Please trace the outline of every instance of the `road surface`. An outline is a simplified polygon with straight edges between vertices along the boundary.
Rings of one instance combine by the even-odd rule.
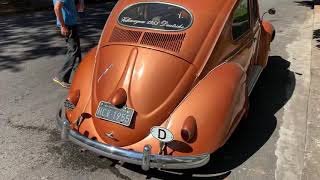
[[[306,137],[307,130],[309,93],[311,75],[310,71],[313,11],[310,1],[276,0],[260,0],[261,12],[273,7],[277,8],[277,14],[273,16],[266,16],[274,25],[277,31],[277,36],[273,43],[268,66],[262,75],[251,97],[251,110],[248,119],[241,122],[235,133],[224,147],[215,154],[207,167],[196,170],[169,172],[154,170],[143,172],[140,167],[126,164],[122,166],[108,159],[100,157],[87,151],[83,151],[76,145],[61,142],[59,134],[55,126],[55,118],[58,103],[65,97],[67,91],[52,83],[52,79],[55,72],[62,64],[65,50],[63,40],[59,38],[54,27],[53,13],[45,12],[5,16],[0,17],[0,163],[0,179],[167,179],[171,178],[222,179],[247,180],[251,179],[268,180],[272,179],[285,180],[313,179],[312,171],[308,171]],[[112,3],[90,7],[87,13],[82,15],[81,36],[83,51],[86,52],[97,44],[104,23],[107,18],[107,14],[113,7]]]

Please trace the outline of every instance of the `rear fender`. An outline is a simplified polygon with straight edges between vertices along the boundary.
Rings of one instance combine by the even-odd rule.
[[[93,48],[88,52],[82,60],[78,67],[73,79],[71,87],[69,91],[68,97],[70,97],[73,92],[79,91],[80,98],[75,108],[71,111],[67,111],[66,115],[69,121],[72,122],[76,121],[84,111],[90,99],[91,95],[92,85],[92,81],[94,69],[95,59],[97,48]]]
[[[225,63],[212,70],[205,78],[201,80],[175,110],[171,115],[167,122],[162,125],[171,131],[175,140],[169,143],[167,153],[170,154],[179,156],[188,155],[195,155],[207,153],[212,153],[222,146],[229,134],[231,128],[238,114],[243,110],[246,98],[245,95],[245,84],[246,74],[239,64],[233,63]],[[191,142],[185,142],[182,137],[181,132],[186,120],[191,118],[195,119],[196,125],[196,134]],[[149,135],[148,137],[136,144],[129,147],[136,150],[141,151],[145,144],[150,144],[153,148],[153,153],[157,153],[159,150],[159,142],[157,141]]]
[[[216,68],[212,71],[202,80],[198,84],[178,107],[172,115],[167,128],[174,132],[175,140],[183,142],[184,141],[181,136],[181,130],[185,121],[188,117],[192,117],[195,119],[197,128],[197,134],[193,142],[189,144],[192,148],[194,154],[200,154],[208,152],[212,153],[222,146],[228,136],[231,127],[237,116],[242,110],[244,106],[246,98],[245,95],[245,84],[246,74],[239,64],[233,63],[225,63]]]

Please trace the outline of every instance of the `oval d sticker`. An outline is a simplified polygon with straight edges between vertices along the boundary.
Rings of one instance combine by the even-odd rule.
[[[150,132],[151,133],[153,137],[162,142],[163,142],[167,143],[172,141],[174,139],[173,135],[168,129],[160,127],[153,127]]]

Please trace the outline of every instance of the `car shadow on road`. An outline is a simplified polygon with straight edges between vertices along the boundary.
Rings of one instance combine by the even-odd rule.
[[[23,70],[23,64],[30,61],[39,60],[60,60],[64,61],[64,59],[55,59],[56,56],[66,54],[65,40],[60,36],[55,24],[55,14],[51,11],[44,11],[42,12],[30,13],[4,16],[0,16],[0,71],[4,70],[8,70],[12,72],[19,72]],[[79,35],[80,33],[82,53],[84,53],[98,44],[101,32],[110,12],[116,3],[115,1],[111,1],[111,2],[99,4],[93,4],[88,7],[84,13],[80,14]]]
[[[233,169],[245,162],[263,146],[268,140],[276,129],[277,124],[277,120],[275,116],[276,112],[282,108],[291,97],[294,91],[296,83],[295,74],[289,70],[290,62],[278,56],[270,56],[268,65],[261,75],[260,79],[257,83],[255,88],[250,97],[250,111],[247,119],[243,119],[231,137],[223,147],[211,155],[211,160],[206,166],[197,169],[177,171],[167,171],[151,170],[147,172],[142,171],[141,167],[132,165],[125,164],[124,167],[131,170],[147,175],[147,177],[153,177],[163,179],[183,178],[194,179],[224,179],[231,173]]]
[[[313,34],[313,38],[316,42],[316,45],[315,46],[320,49],[320,29],[316,29],[318,30],[314,30]]]
[[[314,9],[314,1],[296,1],[294,2],[300,6],[303,6],[308,7],[312,9]]]

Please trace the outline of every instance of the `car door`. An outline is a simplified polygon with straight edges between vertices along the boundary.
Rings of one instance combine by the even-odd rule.
[[[226,61],[229,62],[234,62],[240,64],[244,70],[248,74],[249,69],[252,65],[251,61],[253,56],[254,42],[254,37],[253,30],[251,22],[251,9],[250,11],[251,0],[239,0],[232,14],[230,25],[230,33],[231,41],[230,45],[231,49],[228,48],[229,54]],[[233,118],[230,124],[230,128],[234,127],[238,123],[240,119],[237,115],[240,114],[246,104],[245,102],[247,98],[247,90],[242,88],[241,92],[235,101],[235,104],[233,108]],[[246,87],[248,79],[246,80],[243,85]]]
[[[239,1],[236,7],[233,12],[232,18],[231,31],[232,40],[231,41],[231,45],[233,49],[229,56],[227,61],[238,62],[247,72],[249,68],[250,70],[252,55],[253,57],[254,47],[254,37],[252,25],[251,20],[251,9],[250,11],[251,0],[239,0]]]

